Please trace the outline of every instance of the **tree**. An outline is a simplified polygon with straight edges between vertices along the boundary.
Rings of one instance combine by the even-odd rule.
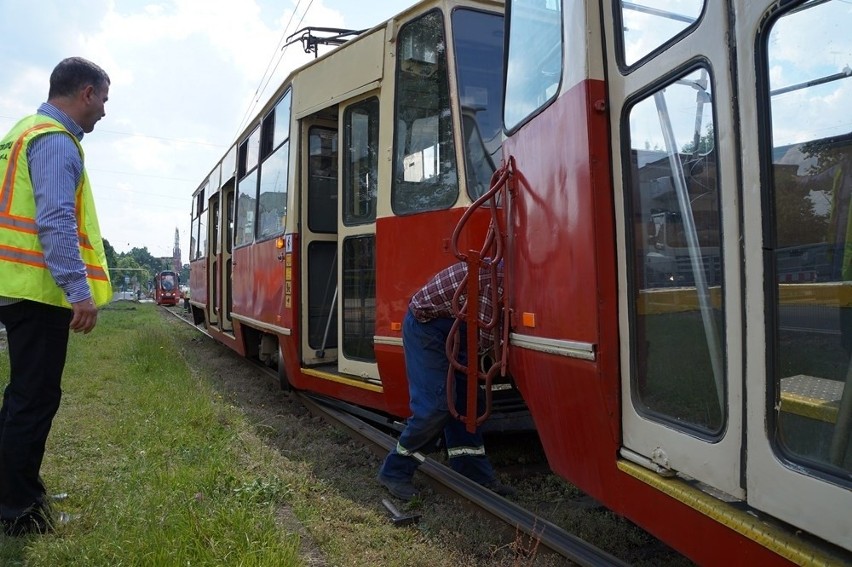
[[[107,239],[103,239],[103,244],[108,267],[113,267],[117,265],[117,257],[115,249],[110,244]]]
[[[681,150],[683,154],[691,154],[704,155],[713,150],[715,146],[715,140],[714,127],[712,123],[709,123],[706,127],[706,133],[700,137],[698,142],[697,153],[694,141],[688,143],[683,146]]]
[[[117,290],[128,290],[133,288],[126,285],[126,278],[130,281],[137,281],[140,288],[146,288],[150,286],[146,285],[152,280],[153,275],[147,267],[139,265],[132,256],[125,254],[120,254],[117,259],[116,265],[111,271],[113,288]]]

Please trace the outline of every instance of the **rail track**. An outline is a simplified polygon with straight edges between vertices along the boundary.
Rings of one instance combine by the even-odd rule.
[[[514,529],[537,543],[538,547],[559,555],[578,565],[594,567],[603,566],[626,566],[625,562],[540,516],[490,491],[428,456],[418,455],[422,462],[419,470],[429,481],[434,488],[462,499],[473,507]],[[396,437],[370,424],[370,412],[341,401],[305,392],[293,391],[289,395],[298,400],[313,414],[343,429],[354,439],[363,444],[379,456],[383,456],[396,445]],[[180,309],[162,307],[165,311],[213,340],[204,329],[193,324]],[[258,363],[255,365],[277,382],[278,377],[275,371]],[[386,429],[395,429],[389,421]],[[246,358],[248,364],[253,362]]]

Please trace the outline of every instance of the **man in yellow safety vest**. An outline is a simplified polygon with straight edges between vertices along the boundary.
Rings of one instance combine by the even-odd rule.
[[[40,106],[36,114],[23,118],[0,141],[0,321],[6,326],[11,375],[0,410],[0,516],[5,534],[14,536],[52,531],[56,520],[39,473],[51,424],[60,404],[62,376],[70,331],[88,333],[96,326],[98,307],[110,301],[112,294],[105,255],[80,141],[103,115],[111,80],[100,67],[80,57],[63,59],[51,73],[48,100]]]

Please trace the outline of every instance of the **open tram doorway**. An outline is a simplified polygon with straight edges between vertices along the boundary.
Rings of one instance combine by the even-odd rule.
[[[375,360],[374,345],[376,309],[375,228],[378,173],[378,126],[379,104],[376,95],[364,95],[340,105],[328,108],[302,122],[302,236],[302,363],[338,381],[350,379],[378,384],[378,368]]]
[[[301,294],[302,300],[301,311],[302,363],[308,367],[320,367],[328,372],[336,371],[337,351],[337,300],[338,296],[337,255],[338,134],[334,116],[325,113],[321,116],[303,120],[301,124],[301,157],[302,162],[301,175],[302,198],[301,220],[303,240],[301,244],[302,257]]]
[[[219,234],[223,237],[216,240],[216,255],[218,268],[214,275],[218,280],[216,287],[216,303],[218,326],[222,331],[233,333],[233,325],[231,317],[232,303],[232,272],[233,266],[232,257],[234,216],[235,186],[234,178],[232,178],[221,188],[222,207],[216,219],[219,229]]]
[[[218,240],[219,236],[221,206],[219,193],[215,193],[210,199],[208,206],[209,215],[208,222],[208,231],[209,229],[208,242],[212,244],[213,249],[207,255],[208,261],[207,278],[208,300],[208,323],[212,326],[219,328],[219,316],[220,312],[217,299],[219,295],[219,269],[220,263],[217,251],[219,244]]]
[[[208,241],[211,247],[208,254],[207,287],[209,291],[208,300],[208,323],[218,331],[233,333],[233,326],[230,313],[232,304],[231,283],[232,260],[231,259],[234,192],[234,184],[233,179],[226,183],[222,190],[211,197],[208,204],[209,218],[209,229]]]
[[[346,151],[340,153],[340,197],[338,204],[337,219],[339,235],[337,252],[340,262],[338,279],[340,292],[339,303],[339,372],[378,384],[379,378],[374,347],[376,319],[376,225],[378,194],[379,142],[379,98],[374,94],[368,94],[350,102],[341,109],[340,119],[342,144]]]

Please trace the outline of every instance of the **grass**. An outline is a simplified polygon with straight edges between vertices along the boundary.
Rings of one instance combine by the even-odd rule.
[[[394,527],[380,501],[388,495],[374,480],[382,457],[311,414],[297,401],[283,394],[276,383],[227,348],[208,339],[149,304],[118,303],[101,313],[96,330],[88,336],[72,335],[63,383],[63,401],[49,438],[42,474],[51,492],[68,492],[70,497],[59,506],[76,518],[53,535],[14,539],[0,535],[0,565],[63,566],[276,566],[307,565],[417,567],[553,567],[567,562],[538,549],[537,542],[470,510],[464,502],[431,490],[418,475],[415,480],[425,496],[399,509],[423,514],[418,524],[402,528]],[[648,535],[605,511],[573,505],[580,492],[552,475],[526,473],[512,480],[519,491],[518,503],[567,528],[580,530],[614,553],[640,565],[688,565],[666,553],[642,552],[649,544]],[[0,343],[0,388],[8,375],[8,359]],[[492,458],[517,462],[497,449]]]
[[[273,454],[257,439],[236,409],[222,402],[205,383],[193,377],[177,349],[177,344],[155,309],[140,308],[132,312],[102,311],[96,331],[87,336],[72,335],[63,383],[64,397],[49,440],[42,472],[50,491],[70,493],[62,507],[76,518],[52,537],[0,538],[0,565],[75,565],[98,566],[143,565],[237,565],[242,566],[299,565],[299,536],[282,529],[276,520],[277,510],[292,490],[280,473]],[[0,373],[4,387],[8,374],[8,357],[0,355]]]

